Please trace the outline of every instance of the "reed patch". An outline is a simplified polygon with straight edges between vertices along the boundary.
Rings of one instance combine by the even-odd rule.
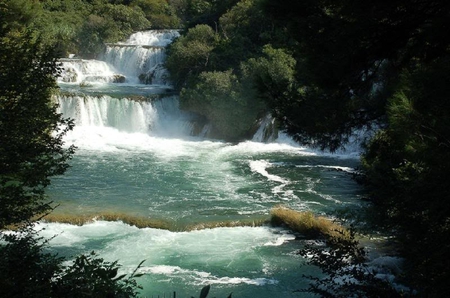
[[[266,219],[257,219],[255,220],[245,220],[227,221],[207,222],[195,224],[188,225],[182,230],[187,231],[192,231],[197,230],[210,229],[224,227],[257,227],[262,226],[268,224],[269,221]]]
[[[102,212],[97,214],[79,215],[55,214],[50,214],[43,217],[43,221],[52,222],[66,223],[80,226],[97,220],[112,221],[121,221],[126,224],[138,227],[139,228],[149,228],[164,229],[169,230],[170,226],[169,222],[162,220],[158,219],[154,219],[143,217],[138,217],[130,215],[124,213],[110,212]]]
[[[328,218],[321,216],[317,216],[309,211],[297,211],[281,206],[279,206],[272,209],[270,221],[273,226],[286,226],[293,231],[301,234],[307,237],[344,237],[347,233],[345,227],[335,222]]]

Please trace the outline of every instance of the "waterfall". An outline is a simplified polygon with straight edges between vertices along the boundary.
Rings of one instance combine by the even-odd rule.
[[[152,84],[169,85],[167,72],[162,65],[165,59],[165,47],[180,35],[177,30],[164,30],[158,31],[153,30],[133,33],[127,41],[120,43],[107,45],[106,53],[103,55],[102,59],[125,75],[130,82]]]
[[[113,44],[108,44],[105,51],[98,60],[72,59],[60,59],[63,68],[62,75],[58,80],[62,89],[70,92],[62,92],[57,99],[61,112],[64,116],[75,120],[76,129],[80,128],[86,134],[98,134],[98,130],[107,131],[113,129],[122,133],[142,133],[153,136],[170,137],[184,137],[198,134],[204,127],[205,123],[193,114],[179,110],[178,97],[170,95],[170,83],[167,79],[167,72],[163,66],[165,55],[165,47],[179,35],[178,30],[153,30],[134,33],[124,42]]]
[[[120,82],[123,76],[116,71],[112,66],[107,63],[103,61],[95,60],[73,59],[59,59],[62,66],[62,71],[61,75],[58,79],[58,82],[82,84],[89,83],[109,83]]]
[[[57,79],[61,83],[86,84],[125,83],[137,84],[142,83],[146,84],[170,86],[167,70],[162,66],[165,59],[165,47],[180,35],[177,30],[151,30],[132,34],[127,41],[114,44],[107,44],[105,53],[101,54],[98,60],[91,60],[67,58],[60,59],[63,71],[61,77]]]
[[[66,117],[73,118],[77,127],[108,127],[116,129],[119,131],[130,133],[142,133],[161,136],[185,136],[192,135],[193,131],[194,116],[189,113],[181,111],[178,107],[178,98],[175,96],[165,97],[159,100],[152,101],[136,100],[125,98],[118,99],[105,95],[99,96],[77,95],[62,95],[57,97],[60,112]]]
[[[266,116],[262,118],[259,122],[259,127],[252,139],[253,141],[258,142],[270,142],[275,141],[278,137],[278,129],[276,125],[275,120],[270,114],[267,114]]]

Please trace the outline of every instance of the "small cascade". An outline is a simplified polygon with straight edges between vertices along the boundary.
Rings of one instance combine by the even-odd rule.
[[[173,40],[180,36],[179,30],[150,30],[148,31],[143,31],[137,32],[133,34],[129,37],[127,41],[116,43],[119,45],[131,45],[144,46],[165,47],[174,41]]]
[[[86,85],[112,83],[145,84],[150,85],[162,85],[170,88],[168,72],[163,65],[165,58],[165,47],[180,35],[177,30],[151,30],[149,31],[137,32],[131,35],[127,41],[119,43],[106,45],[106,51],[100,56],[98,60],[91,60],[68,58],[59,59],[63,68],[62,75],[57,79],[61,83],[67,83],[81,85]]]
[[[107,63],[103,61],[95,60],[73,59],[59,59],[62,67],[62,72],[60,77],[58,77],[58,82],[82,84],[95,83],[120,83],[125,81],[125,77],[117,72],[112,66]]]
[[[102,59],[126,76],[128,81],[135,83],[153,84],[160,85],[169,85],[168,74],[163,65],[165,58],[165,47],[173,41],[180,34],[175,30],[164,30],[158,31],[153,30],[133,33],[127,41],[120,43],[107,45],[106,53],[103,55]]]
[[[271,142],[275,141],[278,137],[278,129],[275,122],[276,122],[274,118],[269,114],[268,114],[260,120],[259,127],[252,139],[252,141],[259,142]]]
[[[161,73],[161,66],[165,58],[164,49],[159,47],[126,46],[119,45],[109,45],[106,50],[103,59],[120,71],[127,79],[130,83],[142,83],[168,85],[168,79],[164,72],[159,75],[155,74],[159,69]],[[154,80],[153,77],[159,77],[159,80]]]

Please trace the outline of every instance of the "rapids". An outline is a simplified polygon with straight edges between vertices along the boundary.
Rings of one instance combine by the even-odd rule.
[[[65,256],[96,250],[100,256],[110,261],[119,260],[124,272],[131,272],[141,260],[145,260],[141,272],[146,274],[137,280],[143,287],[142,296],[155,297],[177,292],[177,297],[197,296],[203,285],[212,284],[211,296],[226,297],[233,291],[233,297],[299,297],[295,290],[307,287],[308,281],[302,278],[302,274],[317,274],[317,269],[306,266],[296,252],[306,240],[283,229],[262,225],[193,230],[186,228],[220,222],[260,222],[269,218],[270,209],[280,204],[298,210],[311,210],[316,213],[330,215],[339,210],[359,208],[363,193],[350,175],[358,165],[358,150],[337,154],[323,153],[299,146],[282,133],[270,143],[260,142],[263,129],[251,140],[237,144],[202,137],[200,132],[207,130],[207,125],[198,120],[195,115],[178,110],[178,97],[170,94],[170,84],[163,68],[164,47],[179,35],[177,31],[147,31],[134,34],[125,42],[108,46],[106,53],[97,60],[62,59],[65,71],[59,81],[62,91],[57,98],[62,114],[75,120],[76,126],[65,138],[67,145],[75,144],[78,148],[67,173],[52,180],[48,196],[60,206],[53,212],[60,216],[93,216],[107,212],[126,214],[131,217],[155,219],[168,223],[169,229],[138,228],[119,221],[111,222],[96,220],[82,226],[59,223],[41,223],[36,227],[44,237],[57,236],[50,241],[51,249]],[[141,74],[150,75],[155,80],[146,85],[138,83]],[[272,122],[269,118],[262,121],[262,126]],[[125,78],[121,83],[110,78]]]

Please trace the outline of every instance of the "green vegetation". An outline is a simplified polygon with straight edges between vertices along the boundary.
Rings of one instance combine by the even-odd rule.
[[[123,40],[135,31],[151,29],[178,28],[182,25],[180,20],[181,12],[187,4],[182,4],[186,1],[148,0],[118,1],[100,0],[93,1],[77,0],[45,0],[41,1],[23,0],[5,0],[10,10],[21,10],[23,14],[22,18],[15,20],[11,20],[12,23],[25,25],[29,28],[38,33],[42,43],[49,47],[56,48],[58,57],[66,57],[69,53],[85,58],[94,58],[103,51],[106,43],[112,43]],[[175,8],[179,8],[180,16]]]
[[[64,260],[54,255],[45,252],[45,241],[37,237],[31,228],[25,228],[18,234],[2,234],[2,243],[0,250],[2,257],[0,261],[0,296],[5,297],[37,297],[41,298],[56,297],[136,297],[139,287],[134,279],[140,275],[136,271],[142,263],[129,276],[117,274],[120,267],[116,262],[108,262],[98,257],[93,253],[77,256],[71,264],[65,265]]]
[[[246,0],[244,1],[224,1],[221,5],[229,5],[220,16],[209,16],[206,21],[201,24],[196,21],[194,26],[188,29],[185,35],[176,40],[170,47],[166,64],[176,88],[180,91],[180,104],[181,108],[201,114],[212,124],[212,136],[232,141],[246,139],[254,133],[256,122],[268,112],[266,105],[260,98],[253,87],[255,74],[263,68],[256,59],[261,55],[261,46],[276,40],[277,32],[265,19],[259,6],[260,0]],[[223,11],[219,8],[216,13]]]
[[[19,7],[2,4],[0,8],[1,18],[0,31],[0,182],[1,207],[0,212],[0,230],[8,225],[18,223],[31,217],[36,214],[48,212],[51,208],[45,197],[45,189],[50,183],[50,177],[64,173],[68,166],[67,161],[72,157],[74,147],[64,148],[62,138],[66,132],[73,127],[73,123],[56,112],[56,105],[49,100],[56,85],[54,77],[57,73],[56,60],[52,51],[42,47],[37,37],[23,25],[16,22],[22,15],[28,16],[30,7],[24,7],[22,12]]]
[[[331,236],[326,237],[325,245],[308,244],[298,253],[306,259],[308,264],[319,267],[326,277],[304,276],[312,281],[308,288],[300,291],[305,292],[313,293],[321,297],[339,297],[343,298],[350,297],[403,297],[410,296],[411,293],[396,290],[390,280],[378,277],[378,272],[367,264],[368,260],[367,252],[360,245],[356,237],[355,230],[351,228],[345,232]]]
[[[135,297],[139,288],[135,279],[139,265],[131,275],[118,275],[119,265],[115,262],[107,262],[93,254],[77,256],[71,265],[64,265],[62,258],[46,252],[47,240],[39,238],[31,222],[33,217],[50,212],[53,208],[45,194],[45,190],[53,176],[63,174],[68,167],[67,162],[74,153],[74,147],[65,147],[62,138],[73,127],[73,123],[56,112],[56,105],[51,99],[56,86],[55,77],[59,72],[56,61],[56,53],[47,47],[44,36],[33,30],[34,18],[39,16],[38,3],[34,1],[0,1],[0,255],[0,297]],[[14,224],[18,229],[13,233],[4,232],[5,228]]]

